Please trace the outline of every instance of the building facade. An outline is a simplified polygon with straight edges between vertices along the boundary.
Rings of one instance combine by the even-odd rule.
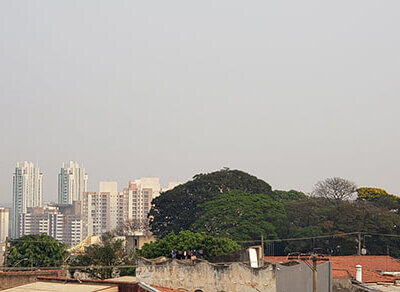
[[[0,207],[0,243],[5,242],[7,237],[8,237],[9,231],[9,209],[7,208]]]
[[[26,161],[21,163],[17,163],[13,177],[13,218],[11,234],[13,238],[17,238],[19,234],[19,221],[20,214],[27,212],[27,208],[34,207],[38,207],[42,206],[42,196],[43,198],[42,189],[43,182],[42,184],[43,175],[39,167],[37,167],[31,162]]]
[[[123,201],[124,197],[117,191],[117,182],[100,182],[98,192],[86,192],[83,194],[82,207],[82,214],[84,226],[84,232],[83,230],[84,237],[93,235],[97,236],[109,231],[116,229],[123,215]]]
[[[85,168],[81,167],[76,162],[70,161],[68,164],[63,162],[60,172],[58,176],[58,204],[71,204],[75,201],[81,201],[83,193],[88,191],[87,190],[88,176],[86,172]]]
[[[152,205],[152,200],[161,194],[161,186],[158,178],[142,178],[129,182],[128,187],[123,189],[121,193],[118,191],[116,182],[100,182],[99,188],[99,192],[86,192],[83,194],[82,205],[83,233],[84,238],[87,236],[98,236],[106,232],[110,231],[123,229],[125,233],[131,233],[135,231],[141,231],[145,232],[149,231],[148,220],[148,215]],[[167,189],[171,189],[181,183],[170,183]]]
[[[80,206],[79,202],[74,202],[74,204],[64,204],[60,205],[54,204],[45,205],[44,207],[32,207],[28,208],[26,213],[21,213],[19,217],[19,237],[25,235],[46,234],[70,246],[78,244],[82,239],[82,222],[80,214]]]
[[[132,221],[141,222],[147,220],[147,216],[149,211],[151,207],[151,203],[153,198],[153,189],[151,188],[145,187],[141,184],[139,180],[135,180],[135,182],[130,181],[128,187],[123,190],[126,200],[126,209],[127,213],[126,218],[128,221]]]

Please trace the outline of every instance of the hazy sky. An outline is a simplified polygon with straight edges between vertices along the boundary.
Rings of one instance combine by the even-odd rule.
[[[131,179],[143,176],[159,176],[164,184],[171,180],[188,180],[196,173],[213,171],[225,167],[242,169],[267,181],[276,189],[295,189],[310,191],[317,180],[333,176],[345,177],[361,185],[382,187],[393,193],[400,193],[400,32],[400,0],[312,1],[234,1],[230,0],[174,1],[81,1],[29,1],[1,0],[0,8],[0,203],[10,202],[12,198],[12,175],[17,161],[28,160],[38,162],[44,173],[44,200],[56,199],[57,175],[63,161],[74,160],[84,163],[89,175],[90,190],[96,191],[99,180],[117,180],[121,189]]]

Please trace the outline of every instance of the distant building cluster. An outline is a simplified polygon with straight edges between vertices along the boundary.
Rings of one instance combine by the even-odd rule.
[[[102,234],[119,228],[130,222],[147,222],[152,200],[164,192],[180,184],[176,182],[169,183],[168,188],[161,188],[159,178],[141,178],[129,182],[126,188],[118,190],[117,182],[100,182],[98,192],[88,192],[88,175],[85,169],[75,162],[63,163],[58,178],[58,203],[43,203],[43,174],[40,168],[27,161],[21,163],[17,163],[13,177],[13,203],[10,217],[10,210],[6,208],[0,208],[0,242],[4,242],[9,234],[9,229],[12,238],[18,238],[24,235],[31,235],[44,233],[71,246],[76,245],[88,236]],[[136,231],[142,231],[143,226],[139,224]]]

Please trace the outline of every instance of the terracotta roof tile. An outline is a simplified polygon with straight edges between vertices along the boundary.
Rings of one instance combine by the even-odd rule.
[[[394,272],[400,272],[400,262],[397,260],[389,256],[332,256],[328,258],[332,265],[332,274],[333,278],[342,278],[347,276],[355,279],[356,265],[362,265],[362,279],[365,283],[388,282],[392,282],[395,280],[400,279],[400,277],[387,276],[381,275],[379,271]],[[278,257],[265,257],[265,261],[273,263],[282,263],[288,261],[287,257],[280,256]]]

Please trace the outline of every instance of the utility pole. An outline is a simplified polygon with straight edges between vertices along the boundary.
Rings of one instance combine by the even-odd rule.
[[[313,273],[313,292],[317,292],[317,258],[316,260],[313,256],[312,260],[313,264],[313,269],[312,267]]]
[[[360,256],[361,254],[361,232],[358,232],[358,246],[357,255]]]
[[[261,260],[262,266],[264,266],[264,239],[262,234],[261,236],[261,255],[262,259]]]
[[[264,240],[263,235],[261,235],[261,239],[262,253],[263,259],[264,257]]]
[[[307,265],[308,266],[309,266],[313,273],[313,292],[317,292],[317,265],[318,261],[328,261],[330,260],[322,255],[320,255],[312,253],[311,255],[304,255],[292,256],[288,256],[288,259],[296,259],[304,261]],[[308,261],[311,261],[312,263],[311,265]]]

